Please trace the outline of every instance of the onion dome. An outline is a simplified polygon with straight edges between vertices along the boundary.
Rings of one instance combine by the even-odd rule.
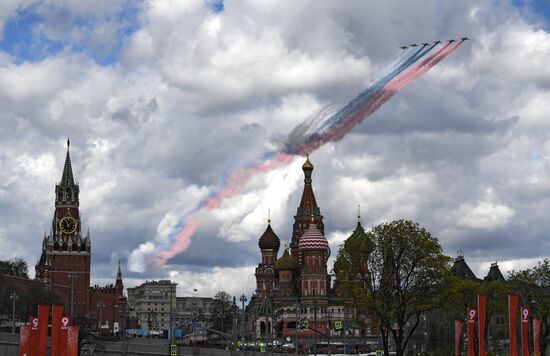
[[[373,244],[362,226],[360,221],[358,221],[356,228],[352,233],[346,240],[344,243],[344,246],[347,251],[353,251],[359,253],[370,253],[373,247],[372,244]]]
[[[284,252],[282,256],[276,261],[275,265],[275,269],[280,270],[294,270],[298,268],[298,265],[296,261],[291,257],[287,248]]]
[[[314,222],[314,218],[312,215],[312,219],[310,223],[308,228],[300,238],[298,245],[300,251],[307,250],[320,250],[327,249],[327,258],[330,254],[330,250],[328,242],[324,236],[318,228]]]
[[[258,244],[261,250],[271,250],[278,251],[278,250],[280,246],[280,241],[278,237],[274,232],[271,227],[269,223],[265,231],[260,238]]]
[[[302,169],[305,171],[312,171],[314,168],[313,164],[311,163],[309,159],[309,155],[308,154],[305,162],[302,166]]]

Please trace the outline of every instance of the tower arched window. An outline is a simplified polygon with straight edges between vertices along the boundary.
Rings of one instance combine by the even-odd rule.
[[[68,250],[68,246],[67,242],[63,242],[62,247],[62,251],[66,251]]]

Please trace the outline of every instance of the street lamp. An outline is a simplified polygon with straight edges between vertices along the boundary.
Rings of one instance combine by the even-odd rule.
[[[297,354],[299,353],[298,348],[298,324],[300,320],[299,314],[300,310],[300,305],[297,301],[293,306],[295,310],[296,319],[295,330],[295,354]]]
[[[239,299],[242,303],[241,325],[241,331],[242,329],[241,338],[245,341],[246,341],[245,336],[245,302],[247,301],[247,297],[243,293]]]
[[[15,303],[18,298],[20,297],[14,292],[16,291],[12,292],[10,296],[9,296],[12,301],[12,334],[15,334]]]
[[[75,272],[69,272],[67,275],[67,276],[70,281],[70,312],[71,320],[74,320],[74,279],[76,279],[78,277]]]
[[[344,349],[344,353],[347,354],[346,336],[347,332],[347,325],[348,311],[348,307],[346,306],[344,306],[343,310],[344,314],[344,318],[343,333],[343,339]]]
[[[100,335],[101,333],[102,315],[102,309],[106,306],[104,302],[101,301],[97,303],[96,306],[99,310],[99,323]]]

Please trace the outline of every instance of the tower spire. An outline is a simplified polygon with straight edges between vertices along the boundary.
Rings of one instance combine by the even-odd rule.
[[[361,215],[360,204],[358,204],[358,209],[357,214],[358,224],[361,224]]]
[[[71,140],[67,139],[67,151],[66,156],[63,173],[62,176],[60,185],[70,186],[74,186],[74,181],[71,162],[70,155],[70,141]]]
[[[122,276],[121,272],[120,259],[118,261],[118,267],[116,280],[119,281],[119,280],[122,281]]]
[[[304,188],[299,208],[298,209],[298,215],[304,215],[309,217],[311,214],[319,215],[319,211],[313,190],[312,185],[312,172],[314,168],[312,164],[309,159],[309,155],[308,155],[305,162],[302,167],[304,174]]]

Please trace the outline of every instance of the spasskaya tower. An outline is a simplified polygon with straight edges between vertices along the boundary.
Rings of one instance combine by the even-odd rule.
[[[64,289],[69,296],[72,290],[74,317],[85,314],[89,309],[90,299],[89,295],[91,252],[91,243],[89,232],[83,237],[81,219],[79,211],[79,185],[74,181],[70,156],[70,141],[67,141],[67,152],[61,180],[55,187],[55,208],[49,235],[45,235],[42,244],[42,252],[39,262],[36,266],[36,278],[55,288]]]

